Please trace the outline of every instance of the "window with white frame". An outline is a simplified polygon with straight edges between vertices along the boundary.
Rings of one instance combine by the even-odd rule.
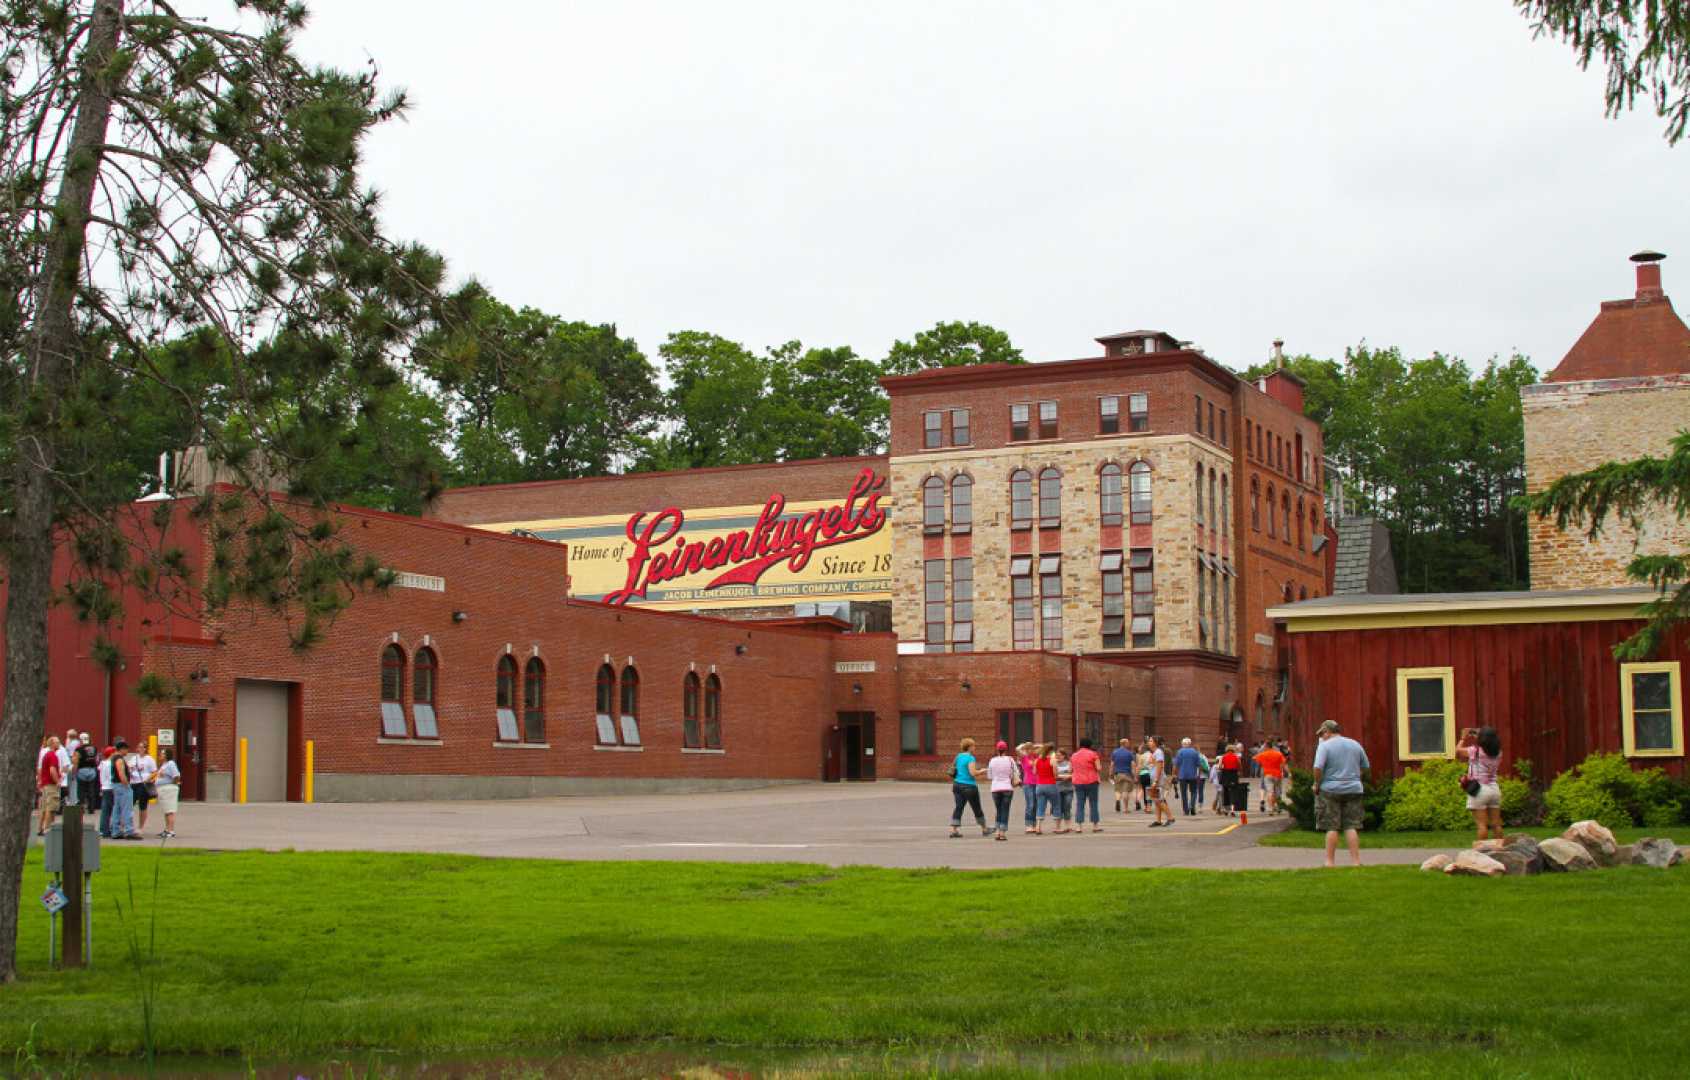
[[[1453,668],[1449,667],[1397,668],[1398,756],[1400,760],[1422,760],[1453,756],[1455,744],[1455,714]]]

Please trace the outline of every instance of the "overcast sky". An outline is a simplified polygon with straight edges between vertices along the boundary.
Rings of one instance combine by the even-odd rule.
[[[442,249],[457,276],[480,278],[502,299],[574,319],[614,322],[651,355],[671,330],[711,330],[756,348],[788,340],[851,346],[869,357],[939,320],[978,320],[1003,328],[1033,361],[1096,355],[1095,336],[1140,327],[1166,329],[1235,368],[1263,359],[1276,335],[1293,351],[1335,356],[1358,341],[1483,359],[1520,349],[1547,371],[1593,318],[1600,300],[1632,295],[1630,253],[1647,246],[1667,252],[1665,287],[1690,303],[1690,143],[1669,150],[1651,111],[1604,119],[1600,71],[1579,72],[1565,43],[1538,39],[1506,0],[1155,3],[714,2],[710,3],[317,0],[301,47],[312,58],[352,67],[375,59],[386,83],[408,88],[414,109],[369,144],[367,176],[385,192],[388,231]]]

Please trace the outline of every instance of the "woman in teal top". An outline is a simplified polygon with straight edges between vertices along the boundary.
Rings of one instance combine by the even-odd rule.
[[[984,773],[972,752],[975,744],[972,738],[964,738],[960,744],[960,751],[952,762],[951,775],[954,803],[954,809],[950,824],[950,838],[961,838],[960,827],[964,805],[970,807],[984,837],[992,837],[993,829],[987,825],[976,781]]]

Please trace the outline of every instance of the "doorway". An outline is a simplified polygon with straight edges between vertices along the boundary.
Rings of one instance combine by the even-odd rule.
[[[838,716],[840,755],[840,774],[847,781],[876,779],[875,713],[869,712],[840,712]]]
[[[204,781],[204,738],[206,709],[177,709],[174,748],[177,764],[180,771],[180,798],[191,801],[203,801],[205,796]]]
[[[249,802],[287,801],[289,773],[289,683],[239,679],[237,683],[236,706],[237,738],[246,740],[248,745],[247,797]]]

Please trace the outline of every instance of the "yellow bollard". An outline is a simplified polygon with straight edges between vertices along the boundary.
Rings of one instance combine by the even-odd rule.
[[[305,743],[305,761],[303,791],[303,801],[308,804],[314,802],[314,741],[308,739]]]
[[[156,733],[148,736],[148,756],[152,758],[156,761],[158,757],[158,745]]]
[[[238,783],[237,801],[240,805],[247,803],[248,753],[248,739],[243,737],[239,741]]]

